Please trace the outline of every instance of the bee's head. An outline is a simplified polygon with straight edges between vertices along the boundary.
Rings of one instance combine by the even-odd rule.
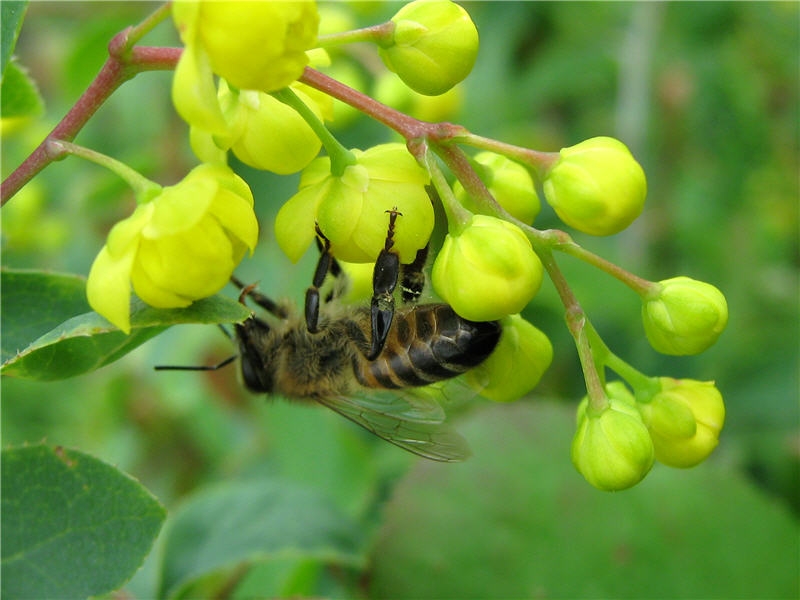
[[[271,355],[274,351],[270,325],[254,316],[252,316],[242,323],[235,326],[240,352],[241,371],[245,385],[253,392],[266,393],[272,393],[274,385]]]

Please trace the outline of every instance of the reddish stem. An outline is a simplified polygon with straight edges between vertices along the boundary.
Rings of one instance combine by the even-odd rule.
[[[52,140],[72,141],[87,122],[117,88],[140,72],[155,70],[165,70],[174,69],[182,50],[178,48],[160,47],[134,47],[128,51],[128,37],[131,27],[114,36],[109,45],[109,56],[98,74],[76,103],[41,143],[9,177],[0,184],[0,207],[14,195],[30,180],[50,163],[63,157],[63,152],[53,151],[54,146],[50,145]]]
[[[432,123],[416,119],[379,102],[368,96],[318,71],[306,67],[299,81],[344,102],[366,114],[402,135],[408,142],[417,139],[425,139],[435,141],[443,141],[450,140],[456,136],[468,133],[466,129],[460,125],[449,123]]]

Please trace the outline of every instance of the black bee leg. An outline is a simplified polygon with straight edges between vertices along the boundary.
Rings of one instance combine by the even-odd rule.
[[[248,296],[258,305],[277,317],[284,319],[288,317],[286,310],[281,306],[268,297],[255,290],[256,284],[252,284],[246,285],[234,276],[231,276],[231,282],[241,290],[239,298],[240,303],[245,304],[245,300]]]
[[[346,275],[338,262],[329,251],[329,243],[317,226],[317,232],[316,243],[320,254],[327,252],[329,256],[329,272],[334,278],[341,281],[341,285],[334,286],[326,295],[324,302],[329,302],[340,295],[346,288]],[[326,251],[326,244],[328,248]]]
[[[380,253],[376,261],[373,273],[373,294],[371,304],[371,340],[370,351],[366,358],[373,360],[379,355],[385,344],[394,314],[394,300],[393,293],[396,287],[400,270],[400,260],[398,255],[392,251],[394,244],[393,236],[396,219],[401,215],[396,208],[389,211],[390,219],[384,248]]]
[[[315,334],[318,330],[318,323],[320,304],[320,289],[329,271],[335,276],[339,276],[341,269],[339,265],[330,252],[330,243],[321,231],[316,225],[317,243],[320,249],[320,256],[314,274],[311,286],[307,289],[305,299],[305,317],[308,331]]]
[[[425,282],[425,276],[423,269],[426,263],[429,249],[427,245],[418,251],[414,261],[407,265],[402,265],[401,297],[404,303],[412,303],[417,302],[424,288]]]

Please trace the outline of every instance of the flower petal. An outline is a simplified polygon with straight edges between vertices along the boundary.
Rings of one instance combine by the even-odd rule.
[[[131,270],[136,251],[136,247],[132,245],[128,252],[117,258],[112,257],[105,245],[100,251],[91,267],[86,286],[87,299],[91,307],[97,312],[126,333],[130,333],[130,295],[131,291],[130,278]]]

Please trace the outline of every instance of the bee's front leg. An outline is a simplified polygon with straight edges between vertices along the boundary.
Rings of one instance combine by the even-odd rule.
[[[392,249],[394,245],[394,228],[397,217],[401,215],[396,208],[389,211],[390,217],[386,241],[384,248],[380,253],[376,261],[373,273],[373,294],[371,304],[371,342],[370,351],[366,358],[373,360],[379,355],[385,344],[394,314],[394,300],[393,293],[396,287],[400,270],[400,258]]]

